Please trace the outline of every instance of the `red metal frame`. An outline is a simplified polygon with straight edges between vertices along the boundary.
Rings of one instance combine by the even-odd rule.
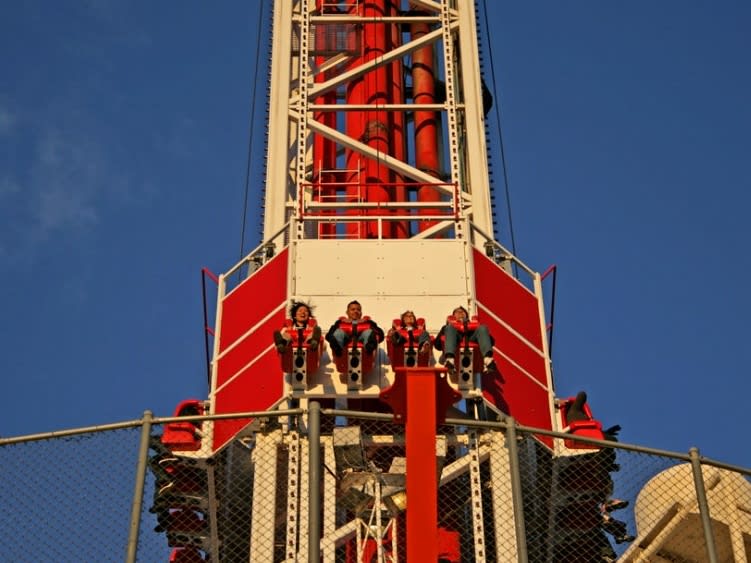
[[[436,427],[445,420],[445,413],[451,405],[461,399],[461,394],[451,388],[446,379],[446,368],[418,367],[414,368],[395,368],[396,377],[393,385],[381,392],[380,398],[393,409],[395,423],[405,424],[406,459],[407,466],[406,479],[407,508],[406,512],[407,528],[407,560],[411,563],[433,563],[437,560],[438,552],[437,498],[438,484],[436,457]]]

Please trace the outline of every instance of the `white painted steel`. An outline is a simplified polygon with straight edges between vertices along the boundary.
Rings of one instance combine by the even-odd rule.
[[[482,563],[486,560],[487,552],[485,538],[483,507],[482,496],[482,485],[480,467],[480,442],[476,432],[470,432],[469,437],[469,449],[468,453],[469,461],[469,474],[471,497],[471,503],[472,527],[474,538],[474,556],[473,561],[477,563]]]
[[[309,440],[305,437],[301,437],[300,444],[299,506],[298,525],[299,540],[298,541],[298,552],[297,561],[305,561],[309,550],[309,488],[310,484],[309,473],[309,449],[310,445]]]
[[[281,511],[285,516],[286,539],[285,550],[287,561],[295,561],[297,557],[298,546],[299,520],[303,512],[301,504],[301,481],[300,477],[301,467],[301,447],[299,434],[294,431],[287,434],[285,441],[287,452],[287,492],[286,505]]]
[[[256,563],[274,562],[274,546],[275,518],[269,516],[275,515],[278,470],[277,455],[279,445],[282,441],[282,432],[279,430],[266,434],[259,433],[256,437],[256,444],[253,452],[254,466],[253,494],[249,561]]]
[[[335,557],[336,542],[333,537],[333,531],[336,530],[336,493],[337,483],[335,475],[330,471],[327,470],[323,472],[323,496],[322,503],[323,509],[322,528],[321,553],[324,563],[334,563]],[[326,468],[336,468],[336,463],[332,436],[323,436],[321,443],[323,451],[323,459]]]
[[[264,214],[264,239],[267,240],[287,223],[286,206],[291,188],[289,151],[291,130],[288,115],[287,101],[291,96],[292,42],[293,3],[286,0],[276,0],[274,4],[274,13],[270,81],[270,96],[266,183]]]
[[[482,88],[476,32],[475,11],[468,7],[469,3],[458,2],[462,9],[458,10],[460,54],[459,64],[461,69],[461,76],[466,134],[462,140],[466,145],[464,151],[466,172],[464,188],[472,194],[472,220],[481,230],[493,235],[494,231],[492,212],[489,196],[490,192],[487,151],[485,137]],[[484,241],[478,241],[477,246],[481,247]]]
[[[517,541],[514,523],[514,513],[522,513],[524,507],[514,507],[510,473],[510,467],[505,437],[501,432],[493,431],[486,434],[485,439],[490,443],[490,480],[493,515],[492,523],[494,527],[495,539],[495,560],[499,563],[517,563]]]
[[[297,201],[302,193],[300,186],[312,168],[310,157],[310,131],[335,141],[338,145],[371,157],[374,151],[364,143],[311,119],[311,98],[340,88],[380,65],[401,60],[423,46],[432,45],[442,54],[441,80],[446,84],[446,100],[441,109],[448,133],[449,175],[460,187],[462,201],[467,201],[458,212],[462,218],[471,217],[483,232],[493,233],[485,143],[484,122],[474,6],[471,2],[423,1],[412,4],[428,12],[423,16],[390,16],[376,21],[408,23],[416,21],[438,21],[437,27],[421,37],[398,46],[375,59],[344,70],[328,80],[316,84],[313,76],[331,66],[324,62],[317,70],[311,66],[312,60],[308,55],[314,40],[312,21],[319,27],[331,23],[355,26],[365,18],[344,14],[324,13],[311,16],[312,5],[309,0],[285,1],[277,0],[275,6],[271,77],[269,143],[264,232],[267,238],[284,223],[292,210],[300,208]],[[435,182],[434,178],[388,155],[380,154],[376,157],[386,166],[406,178],[423,182]],[[405,111],[411,104],[385,104],[382,111]],[[462,235],[466,225],[460,220],[455,224],[456,235]],[[298,226],[297,237],[307,236],[302,224]],[[328,109],[347,112],[330,104]],[[343,60],[340,54],[331,59]]]

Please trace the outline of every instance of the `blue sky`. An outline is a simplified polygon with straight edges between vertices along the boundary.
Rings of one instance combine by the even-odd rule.
[[[490,2],[493,6],[491,42],[484,41],[486,80],[490,83],[491,45],[506,152],[517,253],[527,264],[540,271],[555,263],[559,267],[554,348],[555,376],[560,397],[587,389],[595,415],[607,425],[621,423],[623,441],[685,452],[695,444],[705,455],[751,468],[742,433],[751,385],[745,354],[751,299],[746,288],[751,269],[749,220],[751,132],[750,3],[739,0],[709,4],[695,0],[650,2]],[[0,262],[3,327],[0,366],[8,394],[0,421],[0,435],[8,436],[136,418],[147,408],[167,416],[181,398],[206,396],[200,270],[203,265],[218,273],[229,268],[239,256],[251,96],[255,83],[259,96],[255,109],[263,117],[265,71],[254,81],[260,3],[43,1],[8,4],[0,24]],[[250,196],[256,193],[262,168],[263,123],[256,122]],[[256,206],[252,204],[244,249],[256,245],[258,233]],[[504,209],[499,204],[500,238],[510,244]],[[267,40],[261,36],[262,64]],[[503,191],[497,165],[495,183]]]

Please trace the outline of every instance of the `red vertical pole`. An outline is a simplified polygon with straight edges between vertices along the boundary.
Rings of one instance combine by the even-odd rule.
[[[445,376],[446,369],[438,367],[395,367],[396,376],[393,385],[381,391],[380,399],[392,408],[395,423],[405,424],[407,510],[406,508],[407,558],[408,563],[434,563],[437,559],[439,534],[437,525],[438,483],[436,452],[436,429],[438,424],[444,422],[447,409],[461,398],[461,393],[451,388]]]
[[[361,174],[363,166],[363,157],[358,153],[349,149],[345,149],[345,157],[347,173],[346,181],[347,185],[345,189],[347,203],[352,205],[364,199],[364,187]],[[363,135],[364,111],[346,111],[345,118],[345,132],[347,136],[358,139]],[[346,104],[364,104],[364,81],[361,76],[348,82],[346,89]],[[360,50],[359,56],[353,56],[352,61],[349,68],[355,68],[361,65],[363,60],[362,51],[363,34],[358,27],[350,26],[350,43],[354,46],[359,46]],[[361,225],[355,222],[347,222],[344,230],[349,238],[365,237],[361,230]],[[357,15],[362,15],[361,8],[354,6],[350,9],[350,13]],[[349,215],[359,215],[362,211],[355,209],[349,209],[345,212]]]
[[[364,20],[363,31],[363,60],[368,61],[376,60],[386,53],[387,39],[390,35],[390,24],[380,23],[367,23],[367,18],[377,18],[386,16],[386,0],[371,0],[363,5],[363,16]],[[391,155],[389,123],[387,112],[383,110],[373,110],[366,112],[363,134],[364,142],[379,153],[386,155]],[[365,180],[367,184],[367,203],[385,203],[391,200],[389,187],[391,176],[390,171],[378,159],[368,158],[365,162]],[[372,105],[385,104],[390,101],[389,72],[387,65],[382,64],[365,74],[365,103]],[[366,238],[376,238],[378,234],[378,224],[368,221],[366,231]],[[386,221],[383,225],[383,238],[391,238],[391,223]],[[380,215],[385,213],[384,209],[370,209],[369,214]]]
[[[438,178],[440,165],[438,142],[438,114],[434,111],[415,111],[414,119],[415,137],[415,167]],[[416,50],[413,54],[412,76],[413,82],[413,100],[415,104],[426,103],[435,103],[435,92],[434,49],[429,45]],[[418,201],[423,202],[440,201],[441,197],[439,192],[433,188],[424,186],[418,189]],[[418,39],[430,31],[429,25],[425,23],[416,23],[411,25],[411,34],[413,39]],[[436,223],[429,221],[420,223],[420,231],[425,230]],[[436,209],[424,208],[419,214],[436,214]]]
[[[403,162],[407,162],[406,138],[405,129],[405,113],[401,111],[393,111],[391,115],[389,126],[391,131],[390,144],[392,148],[392,156]],[[396,60],[390,64],[391,96],[391,102],[403,104],[406,100],[404,77],[404,66],[401,60]],[[404,178],[399,174],[392,172],[394,184],[391,189],[391,201],[402,202],[408,201],[407,190],[403,184]],[[408,220],[393,222],[392,233],[393,238],[408,238],[410,233]],[[390,29],[390,51],[402,45],[400,26],[392,25]],[[391,15],[395,16],[399,14],[398,2],[390,5]],[[404,214],[406,210],[401,209],[393,213],[397,214]]]
[[[313,140],[313,172],[314,196],[322,201],[330,202],[335,199],[337,188],[331,185],[336,179],[336,175],[330,171],[336,169],[336,146],[334,142],[314,133]],[[315,59],[317,65],[323,64],[329,56],[329,52],[334,50],[337,46],[328,42],[336,40],[334,34],[326,34],[326,26],[321,26],[315,37],[315,48],[317,52]],[[336,114],[332,112],[315,112],[313,119],[330,127],[336,128]],[[317,229],[319,238],[330,238],[334,236],[336,229],[335,224],[321,223]],[[336,92],[330,92],[322,95],[316,102],[329,104],[336,103]],[[331,72],[319,73],[316,77],[316,82],[323,82],[330,77]],[[316,0],[316,7],[320,12],[324,0]],[[330,212],[322,212],[326,215]]]
[[[433,369],[412,370],[407,373],[406,382],[406,401],[407,409],[405,435],[406,444],[407,536],[407,560],[411,563],[435,563],[438,554],[437,547],[438,534],[437,523],[437,497],[436,432],[437,421],[436,406],[436,373]]]

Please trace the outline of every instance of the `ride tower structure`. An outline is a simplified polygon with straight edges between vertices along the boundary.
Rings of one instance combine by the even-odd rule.
[[[274,0],[262,243],[219,277],[208,400],[183,403],[179,409],[215,415],[307,407],[314,402],[323,407],[395,414],[407,423],[366,426],[342,415],[321,433],[324,464],[320,539],[308,536],[309,440],[305,424],[268,425],[261,417],[214,419],[199,426],[188,422],[166,427],[152,466],[178,473],[185,467],[202,471],[197,489],[176,495],[174,486],[155,501],[177,561],[305,561],[314,545],[324,561],[512,561],[525,542],[514,523],[525,511],[508,486],[484,491],[481,475],[511,481],[505,435],[493,431],[482,438],[470,429],[440,430],[447,411],[465,419],[500,420],[510,416],[524,425],[552,431],[566,426],[554,390],[541,276],[496,240],[486,144],[485,115],[492,101],[480,74],[475,4],[462,0]],[[432,341],[427,353],[389,340],[370,350],[351,344],[339,355],[322,341],[314,350],[302,339],[280,356],[271,334],[286,323],[291,302],[308,302],[322,331],[343,315],[352,299],[361,302],[364,313],[387,330],[406,309],[414,312]],[[484,325],[493,338],[493,369],[486,369],[475,343],[464,342],[453,371],[446,370],[434,338],[458,305],[468,310],[472,326]],[[554,458],[576,453],[578,445],[541,437],[537,448],[546,461],[537,464],[551,488],[557,487]],[[548,532],[538,545],[538,560],[557,561],[556,543],[564,536]],[[442,507],[448,495],[465,499],[460,517]],[[177,513],[192,517],[195,525],[175,524]],[[603,436],[593,420],[583,431]]]

